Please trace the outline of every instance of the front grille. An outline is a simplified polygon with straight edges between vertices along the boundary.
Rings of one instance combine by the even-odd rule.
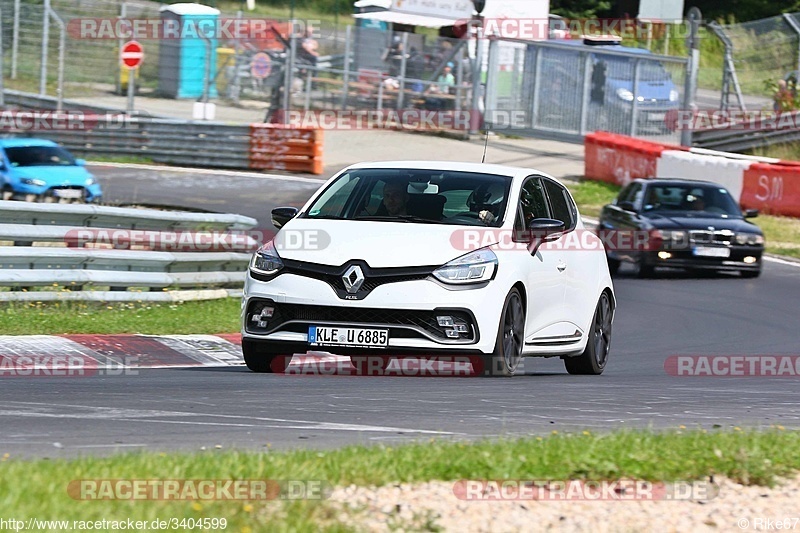
[[[284,304],[253,300],[248,307],[246,328],[253,333],[266,334],[281,330],[300,332],[307,332],[307,326],[322,323],[333,323],[345,325],[368,324],[396,329],[391,331],[391,337],[410,337],[409,327],[424,331],[436,339],[452,342],[474,341],[477,337],[477,328],[471,313],[463,310],[440,310],[432,311],[345,307],[314,306],[295,304]],[[449,328],[438,325],[437,316],[450,316],[456,321],[467,325],[468,332],[460,334],[458,338],[449,338],[445,332]],[[254,314],[258,314],[266,304],[274,308],[273,316],[268,321],[266,327],[258,328],[251,319]]]
[[[730,246],[735,236],[734,231],[726,230],[718,230],[714,231],[708,230],[689,230],[690,242],[698,244],[716,244]]]
[[[423,280],[428,278],[436,267],[371,268],[363,261],[352,261],[340,266],[333,266],[321,265],[290,260],[284,260],[285,267],[282,272],[315,279],[326,282],[336,293],[341,299],[363,299],[373,290],[382,285],[410,281]],[[347,269],[354,264],[360,266],[364,275],[364,281],[359,291],[353,294],[347,292],[342,278]]]

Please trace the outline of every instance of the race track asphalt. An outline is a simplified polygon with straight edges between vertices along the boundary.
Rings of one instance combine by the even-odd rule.
[[[16,455],[58,457],[132,450],[197,450],[207,448],[281,449],[395,442],[432,438],[465,439],[504,436],[546,435],[552,431],[603,430],[638,427],[764,428],[774,425],[800,429],[800,397],[797,393],[798,377],[681,377],[668,374],[664,362],[674,355],[798,355],[797,301],[800,268],[790,263],[767,262],[761,279],[747,280],[731,275],[694,277],[680,272],[666,273],[655,279],[638,279],[624,268],[615,279],[618,302],[609,366],[603,376],[569,376],[559,359],[526,359],[525,374],[511,379],[257,375],[241,367],[178,369],[142,369],[133,375],[77,378],[0,379],[0,450]],[[128,202],[159,203],[242,213],[261,218],[275,205],[299,204],[316,188],[316,183],[175,173],[158,177],[159,188],[153,189],[156,178],[141,170],[95,169],[110,196]]]

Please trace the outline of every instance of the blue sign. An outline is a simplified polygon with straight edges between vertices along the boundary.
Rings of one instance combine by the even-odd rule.
[[[262,79],[268,77],[271,72],[272,67],[271,63],[271,59],[269,55],[260,51],[252,57],[251,64],[251,74],[253,78]]]

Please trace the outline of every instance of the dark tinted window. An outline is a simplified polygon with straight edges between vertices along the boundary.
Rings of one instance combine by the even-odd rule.
[[[573,209],[567,193],[565,189],[556,183],[550,180],[544,180],[544,185],[548,195],[552,212],[552,218],[564,222],[566,229],[571,229],[574,225],[574,218]]]
[[[625,187],[619,194],[615,202],[615,205],[618,205],[622,202],[627,201],[635,204],[637,197],[637,192],[638,194],[643,186],[639,183],[634,182]]]
[[[9,147],[4,150],[12,167],[45,166],[68,166],[75,165],[75,161],[71,155],[63,149],[59,147],[43,146],[29,146],[25,147]]]
[[[470,172],[416,169],[378,169],[355,169],[343,174],[331,183],[302,216],[309,218],[336,218],[353,220],[431,222],[459,225],[491,225],[497,227],[502,225],[512,178],[505,176]],[[494,215],[493,221],[487,224],[480,219],[484,211]]]
[[[543,187],[540,178],[531,178],[524,183],[521,191],[519,204],[522,220],[518,220],[519,229],[527,229],[531,221],[536,218],[547,218],[550,216],[548,210]]]
[[[725,188],[706,185],[679,185],[652,185],[648,187],[643,210],[648,211],[685,211],[711,213],[726,215],[740,216],[741,213],[736,203]]]

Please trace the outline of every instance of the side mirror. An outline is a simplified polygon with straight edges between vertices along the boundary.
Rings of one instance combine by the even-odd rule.
[[[272,217],[272,223],[276,228],[280,228],[297,215],[299,211],[296,207],[278,207],[273,209],[271,213]]]
[[[620,208],[625,211],[632,212],[636,212],[636,209],[633,203],[629,201],[623,201],[616,205]]]
[[[744,213],[744,218],[753,218],[757,217],[759,213],[759,209],[746,209]]]
[[[557,240],[561,236],[565,229],[565,224],[563,221],[546,218],[538,218],[532,220],[529,225],[531,239],[528,248],[531,255],[535,255],[538,249],[543,243]]]
[[[86,165],[86,163],[85,159],[84,159],[78,158],[80,159],[75,159],[75,164],[78,166],[82,166],[82,167]]]

